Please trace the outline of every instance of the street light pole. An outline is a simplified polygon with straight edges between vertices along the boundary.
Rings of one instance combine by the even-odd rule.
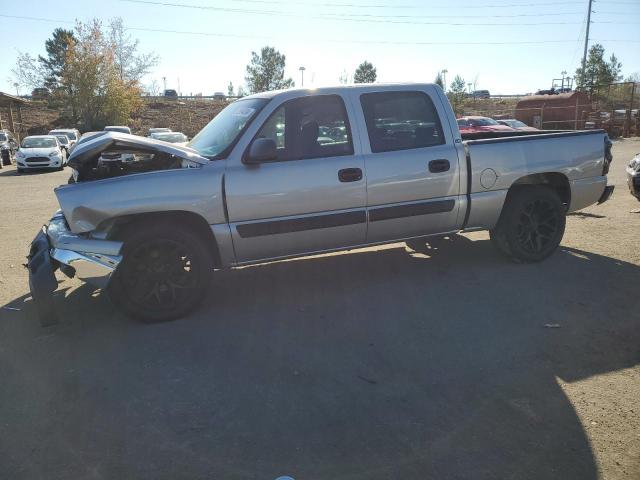
[[[445,93],[447,90],[446,75],[448,72],[448,70],[447,69],[443,69],[441,73],[442,73],[443,79],[443,84]]]
[[[301,87],[304,87],[304,73],[306,69],[304,66],[300,66],[299,69],[299,70],[301,73]]]

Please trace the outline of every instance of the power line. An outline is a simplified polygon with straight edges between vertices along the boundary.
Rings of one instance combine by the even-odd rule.
[[[519,41],[493,41],[471,42],[450,42],[406,41],[361,40],[323,39],[322,42],[344,44],[364,44],[387,45],[473,45],[477,46],[490,45],[536,45],[551,44],[574,43],[576,40],[545,40]],[[135,31],[161,33],[170,33],[174,34],[231,38],[284,40],[268,36],[233,34],[182,30],[158,29],[145,27],[125,26],[127,30]],[[0,14],[0,17],[63,24],[74,24],[74,22],[40,17],[19,16]],[[604,42],[640,43],[640,40],[608,39],[597,39],[597,41]]]
[[[561,2],[550,2],[519,4],[505,4],[501,3],[495,4],[477,4],[461,5],[458,7],[467,9],[486,8],[523,7],[555,6],[566,5],[583,5],[583,1],[565,1]],[[426,6],[410,5],[380,5],[372,4],[368,5],[360,4],[336,3],[319,3],[312,6],[321,7],[378,8],[409,9],[421,9]],[[216,7],[204,5],[183,4],[179,3],[167,2],[148,0],[119,0],[123,2],[190,8],[219,10],[226,7]],[[276,0],[238,0],[252,3],[263,4],[291,5],[290,3]],[[452,5],[437,5],[431,6],[427,8],[434,9],[451,9]],[[253,12],[259,12],[264,13],[265,11],[261,10],[255,11]]]
[[[293,2],[294,5],[322,7],[370,8],[415,9],[420,9],[425,8],[425,5],[379,4],[367,4],[347,3],[333,2],[317,3],[311,4],[307,3]],[[491,8],[514,7],[529,7],[548,6],[571,5],[582,5],[583,1],[562,1],[560,2],[524,3],[506,4],[502,3],[496,4],[473,4],[455,5],[460,8]],[[238,3],[264,4],[275,5],[291,5],[291,2],[280,0],[234,0]],[[451,5],[444,6],[442,5],[428,5],[428,9],[451,9]]]
[[[181,4],[169,2],[149,0],[120,0],[129,3],[133,3],[176,8],[180,8],[233,13],[254,15],[283,16],[299,18],[310,18],[324,20],[374,23],[397,24],[424,25],[463,26],[529,26],[552,25],[577,25],[581,22],[539,22],[517,23],[499,23],[495,22],[487,23],[453,22],[406,21],[388,20],[386,16],[375,16],[382,19],[366,18],[356,18],[352,15],[336,14],[330,14],[308,15],[277,11],[254,10],[187,4]]]

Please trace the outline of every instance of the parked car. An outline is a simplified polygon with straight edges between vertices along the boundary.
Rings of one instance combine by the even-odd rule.
[[[10,131],[6,130],[0,130],[0,168],[6,165],[12,165],[15,161],[15,156],[18,149],[19,145],[15,137]]]
[[[500,119],[496,120],[499,124],[507,126],[515,130],[524,131],[538,131],[539,129],[527,125],[523,122],[515,119]]]
[[[68,136],[64,134],[56,134],[55,136],[60,144],[65,154],[65,159],[67,158],[70,152],[71,144],[70,140]]]
[[[158,132],[151,134],[150,138],[184,146],[188,143],[188,139],[186,135],[180,132]]]
[[[494,137],[473,141],[458,130],[454,114],[442,90],[434,85],[409,84],[405,85],[369,85],[267,92],[249,96],[227,105],[185,148],[148,138],[109,132],[76,148],[69,161],[78,178],[77,184],[58,187],[55,191],[61,209],[32,243],[28,264],[32,296],[45,322],[53,310],[52,293],[57,287],[54,269],[105,288],[111,300],[127,314],[148,322],[176,319],[195,309],[209,292],[208,286],[215,269],[256,264],[271,260],[469,231],[489,230],[495,248],[517,262],[539,262],[555,252],[564,234],[566,214],[608,199],[614,187],[606,184],[611,147],[604,132],[596,130],[566,133],[530,132],[509,137],[508,132],[486,132]],[[125,165],[112,176],[95,171],[102,152],[112,150],[154,152],[153,158]],[[317,141],[322,127],[344,125],[346,137],[322,144]],[[378,128],[383,117],[406,128]]]
[[[62,134],[66,135],[69,139],[69,150],[72,150],[75,144],[79,139],[81,134],[80,134],[79,130],[75,129],[55,129],[48,132],[48,135],[55,135]]]
[[[36,136],[29,136],[23,139],[19,149],[16,155],[17,169],[18,173],[22,173],[27,170],[32,169],[50,169],[63,170],[66,158],[64,151],[56,136],[52,135],[40,135]]]
[[[474,98],[486,99],[490,98],[490,92],[487,90],[476,90],[472,92],[471,96]]]
[[[213,96],[214,99],[217,100],[224,100],[226,99],[226,95],[222,92],[215,92]]]
[[[173,131],[169,128],[161,127],[157,127],[155,128],[149,128],[148,132],[150,137],[153,133],[169,132]]]
[[[172,99],[177,99],[178,95],[177,91],[173,89],[167,89],[165,90],[164,91],[164,97],[166,97]]]
[[[131,129],[127,126],[105,126],[103,130],[105,131],[116,132],[131,134]]]
[[[508,126],[500,124],[492,118],[479,116],[465,116],[457,119],[457,123],[461,133],[490,132],[505,132],[514,131],[514,129]]]
[[[640,202],[640,152],[632,159],[626,169],[627,179],[628,186],[631,194],[637,198]]]

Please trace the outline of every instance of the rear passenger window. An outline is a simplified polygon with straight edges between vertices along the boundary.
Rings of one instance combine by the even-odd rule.
[[[362,94],[360,98],[370,141],[371,151],[375,153],[420,148],[443,144],[444,138],[441,125],[435,108],[429,96],[422,92],[382,92]]]
[[[336,95],[322,95],[299,98],[286,102],[275,111],[264,124],[255,138],[270,138],[275,141],[278,153],[278,161],[340,156],[353,154],[352,140],[346,111],[342,98]]]

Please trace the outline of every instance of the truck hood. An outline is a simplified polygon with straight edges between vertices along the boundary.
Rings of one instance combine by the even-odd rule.
[[[107,133],[93,137],[86,141],[76,145],[68,160],[69,167],[79,170],[95,166],[102,152],[130,152],[163,153],[184,159],[202,165],[209,163],[209,160],[199,154],[196,150],[186,147],[159,141],[155,139],[117,132],[107,132]]]

